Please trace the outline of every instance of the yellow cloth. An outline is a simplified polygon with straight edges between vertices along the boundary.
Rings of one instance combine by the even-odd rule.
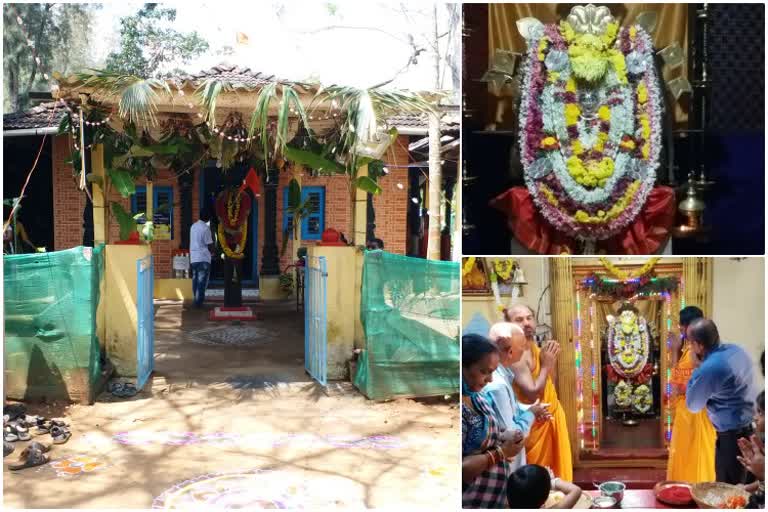
[[[556,476],[566,481],[572,481],[573,475],[572,456],[565,414],[559,402],[552,379],[548,375],[542,397],[540,402],[550,404],[549,409],[553,417],[551,421],[535,422],[526,441],[526,458],[528,463],[549,467]],[[531,348],[535,367],[532,373],[534,380],[538,377],[540,370],[540,348],[534,344]],[[515,392],[519,401],[527,403],[519,389],[514,385]]]
[[[667,479],[692,483],[716,481],[715,464],[715,449],[716,433],[704,409],[694,414],[686,408],[685,395],[678,395],[672,404],[674,412],[674,420],[668,460]],[[692,355],[686,346],[678,363],[673,370],[671,383],[685,386],[693,370]]]

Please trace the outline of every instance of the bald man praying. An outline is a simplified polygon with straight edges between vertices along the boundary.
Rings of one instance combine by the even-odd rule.
[[[547,421],[550,417],[546,406],[537,402],[528,407],[520,407],[517,401],[512,387],[515,375],[511,368],[514,363],[518,362],[524,353],[526,341],[523,329],[516,325],[508,322],[501,322],[492,326],[489,332],[489,338],[499,349],[500,359],[499,364],[493,375],[493,381],[484,388],[483,393],[492,405],[498,422],[507,435],[518,435],[527,436],[535,420]],[[525,450],[522,450],[511,462],[512,471],[526,464]],[[514,434],[517,430],[521,434]]]

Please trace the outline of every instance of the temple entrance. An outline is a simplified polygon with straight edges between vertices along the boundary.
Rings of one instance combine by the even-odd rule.
[[[258,288],[258,198],[253,197],[253,193],[249,188],[242,192],[251,196],[252,204],[251,211],[248,219],[249,229],[242,269],[243,273],[243,285],[252,288]],[[211,227],[214,234],[217,229],[217,220],[215,214],[215,197],[225,188],[226,182],[224,173],[212,163],[201,169],[200,182],[200,198],[201,208],[206,205],[211,213]],[[224,268],[223,261],[219,258],[213,258],[211,267],[210,284],[217,286],[223,285],[224,279]],[[233,177],[238,181],[242,181],[251,167],[247,165],[238,165],[227,171],[228,174],[233,173]]]
[[[659,375],[661,316],[660,300],[639,300],[633,305],[623,302],[598,301],[596,307],[604,326],[600,331],[600,365],[602,370],[601,387],[602,395],[601,400],[603,437],[601,447],[607,449],[663,448],[658,426],[661,418],[661,400]]]
[[[641,283],[598,276],[599,267],[573,267],[575,299],[575,326],[577,370],[576,380],[577,396],[578,440],[577,461],[625,459],[628,453],[646,460],[666,460],[673,419],[669,405],[670,346],[672,338],[679,335],[675,316],[681,305],[681,290],[677,285],[682,273],[681,265],[669,264],[654,267],[657,274]],[[637,269],[629,268],[629,275]]]

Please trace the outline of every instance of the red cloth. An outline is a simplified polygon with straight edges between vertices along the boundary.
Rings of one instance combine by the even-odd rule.
[[[557,230],[539,213],[526,187],[513,187],[490,201],[490,206],[504,213],[508,219],[508,226],[517,240],[530,250],[542,254],[573,254],[579,252],[579,244],[576,240]],[[616,254],[654,254],[668,237],[675,219],[675,195],[672,188],[659,186],[652,190],[645,205],[633,223],[617,235],[609,239],[598,241],[596,247],[597,253]]]
[[[251,189],[254,195],[254,197],[258,197],[260,194],[260,180],[254,168],[252,167],[247,174],[242,185],[239,190],[242,192],[247,188]]]

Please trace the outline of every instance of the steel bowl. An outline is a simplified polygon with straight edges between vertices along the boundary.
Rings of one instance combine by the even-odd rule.
[[[620,504],[623,498],[624,493],[626,486],[624,483],[616,481],[603,482],[605,483],[600,484],[599,489],[602,496],[607,496],[613,498],[616,502],[616,504]]]
[[[592,499],[592,508],[597,509],[607,509],[614,508],[617,503],[615,499],[609,496],[600,496]]]

